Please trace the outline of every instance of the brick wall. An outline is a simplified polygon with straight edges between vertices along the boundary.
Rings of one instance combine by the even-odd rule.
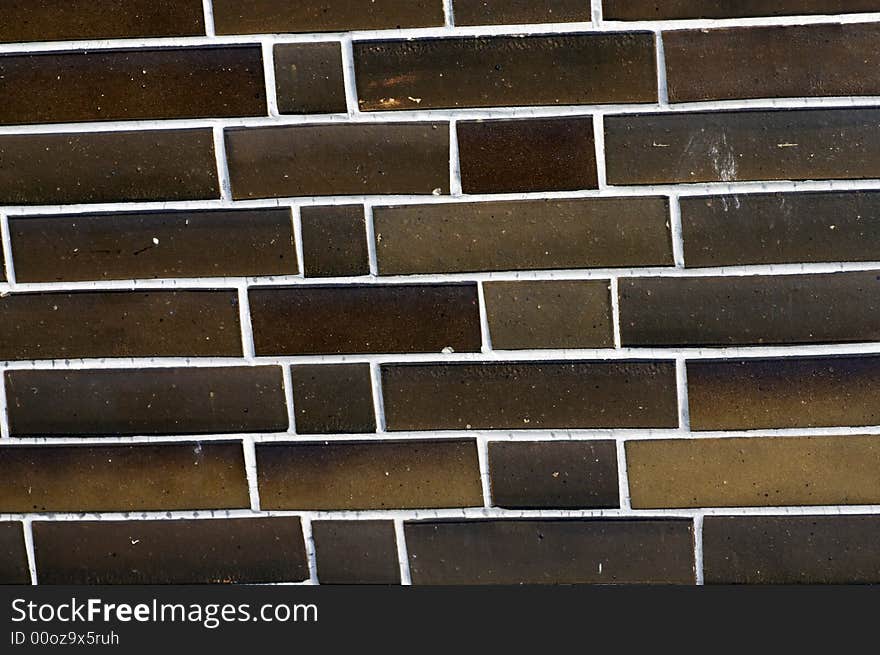
[[[878,0],[717,1],[569,0],[36,0],[0,4],[0,219],[3,262],[0,307],[0,583],[353,582],[421,584],[552,582],[880,582],[880,14]]]

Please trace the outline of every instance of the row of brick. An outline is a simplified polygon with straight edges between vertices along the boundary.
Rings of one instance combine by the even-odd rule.
[[[764,437],[646,440],[625,442],[630,504],[634,509],[859,505],[880,505],[880,435],[862,436]],[[229,441],[123,445],[12,445],[0,448],[4,475],[0,485],[0,512],[78,512],[248,509],[250,504],[241,443]],[[315,443],[264,442],[256,445],[257,475],[261,508],[272,510],[328,510],[425,509],[482,507],[484,502],[475,440],[339,441]],[[620,507],[616,444],[612,441],[489,442],[488,459],[491,506],[515,509],[603,509]]]
[[[880,505],[880,435],[863,436],[761,437],[640,440],[626,441],[625,447],[631,506],[636,509],[793,506]],[[10,445],[0,448],[4,476],[0,484],[0,512],[107,512],[247,509],[251,506],[240,441],[208,441],[143,444],[89,445]],[[484,502],[475,440],[347,441],[343,439],[316,443],[260,442],[255,447],[260,506],[269,510],[327,510],[428,509],[482,507]],[[600,509],[620,507],[616,444],[612,441],[539,441],[531,442],[490,442],[488,454],[491,505],[515,509]]]
[[[614,360],[594,361],[380,364],[381,389],[386,429],[393,431],[450,430],[532,430],[614,428],[678,428],[675,363],[671,361]],[[11,435],[19,437],[155,435],[288,431],[289,427],[280,366],[124,369],[17,370],[4,373]],[[880,355],[860,355],[687,361],[686,370],[691,429],[700,431],[880,425]],[[303,434],[361,434],[375,431],[372,383],[368,364],[324,364],[292,366],[292,392],[297,432]]]
[[[658,89],[655,35],[650,32],[638,32],[407,40],[357,41],[353,46],[355,77],[361,111],[544,105],[579,105],[609,103],[657,103]],[[268,111],[261,46],[260,45],[133,49],[0,55],[0,94],[7,98],[0,108],[0,124],[61,123],[81,121],[266,116]],[[682,102],[755,98],[880,95],[880,48],[880,23],[761,27],[663,32],[669,102]],[[278,110],[283,114],[344,113],[348,112],[340,41],[276,45],[273,50]],[[753,76],[756,65],[772,67],[769,75]]]
[[[689,584],[695,583],[694,526],[690,519],[576,519],[404,521],[403,532],[413,584],[644,583]],[[178,584],[292,582],[310,579],[302,527],[298,517],[232,519],[33,522],[35,573],[42,584]],[[880,534],[880,518],[866,515],[781,516],[706,516],[702,530],[704,581],[725,584],[872,583],[880,582],[880,563],[875,546]],[[384,520],[312,521],[318,581],[327,584],[398,584],[401,580],[394,523]],[[0,522],[0,583],[29,584],[30,576],[21,523]]]
[[[709,277],[644,277],[619,279],[620,345],[627,347],[680,346],[733,346],[877,342],[880,338],[877,313],[880,296],[879,271],[804,275]],[[9,360],[133,357],[242,356],[243,350],[237,290],[126,290],[35,293],[6,293],[0,300],[0,359]],[[479,294],[476,283],[443,284],[341,285],[305,285],[250,288],[248,294],[254,347],[257,356],[480,352],[482,347]],[[488,282],[484,283],[488,335],[495,350],[614,347],[612,303],[608,280],[546,280],[542,281]]]
[[[28,2],[6,2],[0,10],[0,42],[206,35],[202,0],[32,0]],[[295,2],[284,0],[213,0],[213,20],[217,34],[235,34],[364,30],[443,26],[445,22],[443,0],[307,0]],[[758,0],[733,3],[717,0],[676,0],[661,2],[653,0],[603,0],[603,11],[605,20],[636,20],[718,18],[874,12],[880,11],[877,0],[787,0],[768,3]],[[452,0],[455,25],[586,22],[591,20],[590,2],[586,0]]]
[[[612,185],[641,185],[678,183],[824,179],[860,179],[880,177],[880,138],[875,127],[880,118],[880,110],[873,108],[664,113],[605,116],[604,131],[607,182]],[[448,123],[353,123],[226,129],[225,135],[233,199],[395,194],[448,195],[450,188],[450,135]],[[14,135],[0,135],[0,157],[9,164],[0,171],[0,203],[7,205],[73,204],[136,201],[216,200],[221,196],[212,130],[196,129]],[[592,116],[463,121],[456,123],[462,190],[465,194],[584,190],[599,188]]]
[[[302,273],[307,277],[367,276],[370,271],[365,213],[362,205],[304,206],[300,211],[302,261],[298,263],[291,210],[281,208],[202,210],[9,217],[9,233],[16,280],[21,283],[40,283],[165,278],[280,276]],[[596,198],[374,207],[372,211],[378,275],[401,275],[531,270],[674,266],[669,200],[658,197],[637,198]],[[880,210],[880,192],[854,191],[683,197],[679,201],[685,267],[710,267],[796,263],[880,261],[880,227],[870,218]],[[565,285],[559,284],[551,289],[561,292]],[[0,282],[6,278],[0,265]]]

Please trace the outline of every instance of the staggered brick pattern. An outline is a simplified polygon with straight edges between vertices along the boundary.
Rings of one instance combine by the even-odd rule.
[[[0,13],[0,584],[299,582],[334,584],[705,583],[880,583],[880,68],[880,0],[4,0]]]

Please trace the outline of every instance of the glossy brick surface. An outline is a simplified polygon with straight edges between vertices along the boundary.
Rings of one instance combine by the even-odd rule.
[[[0,124],[61,123],[87,121],[192,118],[266,115],[267,109],[261,50],[256,46],[226,46],[220,47],[129,49],[0,56],[0,95],[5,99],[0,105]]]
[[[604,119],[608,183],[635,185],[766,180],[868,179],[880,177],[880,137],[875,127],[880,120],[880,109],[870,108],[820,109],[795,110],[756,110],[608,116]]]
[[[284,209],[238,209],[234,210],[202,210],[167,212],[113,213],[22,217],[10,218],[10,236],[15,262],[16,279],[20,282],[61,282],[150,278],[201,277],[218,277],[298,274],[298,268],[290,210]]]
[[[694,584],[693,534],[691,521],[679,519],[591,520],[511,520],[408,522],[405,526],[413,585],[516,584],[573,584],[594,583],[615,584],[638,583]]]
[[[0,7],[0,41],[13,42],[151,37],[195,36],[205,35],[204,13],[201,0],[6,0]]]
[[[565,508],[616,508],[620,506],[616,446],[614,441],[539,441],[533,442],[493,442],[488,446],[492,501],[495,506],[509,508],[540,509]]]
[[[351,510],[462,507],[483,506],[475,441],[469,440],[417,441],[368,442],[336,442],[328,444],[262,444],[257,447],[257,462],[262,506],[266,509]]]
[[[831,436],[818,437],[692,439],[629,441],[626,445],[629,486],[633,507],[643,508],[842,505],[876,505],[880,496],[880,436]]]
[[[690,361],[687,367],[691,428],[697,430],[732,430],[853,426],[871,426],[880,424],[880,403],[877,391],[880,384],[880,357],[873,355],[803,357]]]
[[[13,445],[0,448],[0,464],[4,473],[0,483],[0,512],[73,512],[223,509],[242,509],[250,506],[241,442],[211,442],[98,446]]]
[[[322,521],[312,522],[312,528],[315,544],[319,583],[324,584],[399,584],[401,580],[397,552],[394,522],[377,520],[343,521]]]
[[[448,347],[458,352],[479,351],[481,341],[476,286],[471,284],[446,285],[356,286],[308,286],[251,288],[250,299],[256,351],[262,355],[299,354],[440,352]],[[431,321],[424,321],[425,316],[433,316]]]
[[[256,367],[223,367],[123,369],[33,370],[6,371],[5,375],[7,408],[11,434],[15,436],[93,436],[181,434],[284,431],[289,427],[280,366],[260,366]]]
[[[34,522],[35,557],[41,572],[41,583],[74,585],[115,584],[191,584],[294,582],[308,579],[308,567],[299,517],[271,518],[174,520]]]
[[[220,196],[212,133],[210,129],[193,129],[42,134],[0,135],[0,158],[5,163],[0,169],[0,203],[11,205],[45,205],[148,201],[174,201],[212,199]]]
[[[608,282],[603,280],[589,281],[553,281],[503,282],[490,282],[483,285],[491,342],[495,349],[573,348],[590,348],[613,347],[612,312]]]
[[[301,32],[334,32],[352,30],[386,29],[435,26],[444,24],[442,0],[298,0],[294,3],[287,0],[214,0],[213,8],[217,34],[235,34]]]
[[[182,356],[236,356],[242,353],[237,294],[226,290],[189,290],[171,291],[155,290],[151,291],[101,291],[91,292],[12,294],[0,298],[0,357],[11,360],[118,357]]]
[[[523,430],[616,427],[672,427],[677,426],[674,364],[670,362],[583,362],[503,362],[464,364],[415,364],[382,366],[382,385],[387,426],[389,430],[496,429],[519,429]]]
[[[359,41],[354,45],[355,67],[360,108],[365,111],[440,108],[652,102],[657,100],[656,67],[653,33],[636,33],[460,38],[388,41]]]
[[[768,516],[734,517],[716,516],[706,517],[703,534],[706,584],[876,584],[880,578],[880,560],[877,555],[876,545],[880,523],[877,516],[853,515],[834,516]]]
[[[442,123],[410,123],[406,124],[356,124],[312,125],[256,128],[232,128],[225,131],[233,196],[235,199],[333,195],[402,194],[428,194],[449,192],[449,127]]]
[[[376,207],[374,215],[379,273],[384,275],[484,271],[605,268],[633,266],[660,266],[673,264],[667,202],[661,198],[590,198],[574,200],[545,200]],[[447,243],[450,247],[438,248],[435,243]]]

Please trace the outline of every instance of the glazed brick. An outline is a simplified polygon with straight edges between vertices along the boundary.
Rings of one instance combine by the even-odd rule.
[[[40,584],[88,585],[103,584],[194,584],[296,582],[308,579],[309,573],[301,524],[298,517],[229,519],[33,522],[35,557]]]
[[[638,508],[737,507],[744,506],[800,506],[877,504],[880,496],[880,436],[821,436],[823,437],[683,439],[632,441],[626,443],[626,457],[632,506]]]
[[[306,114],[339,113],[347,112],[347,105],[342,64],[341,46],[339,42],[324,42],[288,44],[279,44],[274,46],[274,66],[278,107],[281,114]]]
[[[18,522],[0,522],[0,585],[23,584],[30,584],[31,581],[22,524]]]
[[[18,370],[5,372],[7,407],[11,435],[16,436],[89,436],[144,435],[287,431],[288,423],[281,369],[273,366],[258,367],[47,370]]]
[[[499,36],[404,40],[358,41],[354,43],[355,68],[360,108],[364,111],[471,107],[590,104],[623,102],[655,102],[657,98],[656,60],[653,32],[603,34],[598,33],[540,36]]]
[[[376,421],[374,411],[371,373],[369,364],[341,364],[337,365],[307,365],[293,366],[291,371],[293,400],[297,433],[304,434],[370,433],[376,431]]]
[[[299,272],[290,209],[242,209],[238,210],[206,210],[13,217],[9,217],[10,235],[17,282],[45,282],[193,277],[224,277],[270,275],[294,275]]]
[[[727,0],[603,0],[603,16],[605,20],[668,20],[710,18],[731,18],[794,15],[829,14],[872,12],[878,11],[877,0],[776,0],[772,3],[765,0],[738,0],[734,3]]]
[[[0,468],[4,473],[0,481],[0,512],[76,512],[223,509],[249,509],[250,504],[241,442],[213,442],[100,446],[15,445],[0,448]]]
[[[663,361],[568,361],[564,362],[499,362],[495,363],[386,365],[381,366],[383,396],[387,428],[392,431],[409,430],[621,428],[678,427],[674,362]]]
[[[566,280],[544,280],[536,281],[488,282],[483,285],[492,348],[499,349],[574,348],[598,348],[614,346],[611,303],[608,281]]]
[[[880,47],[880,23],[785,26],[673,31],[663,33],[667,71],[668,94],[670,102],[687,102],[747,98],[817,96],[867,96],[880,94]]]
[[[880,224],[873,217],[880,215],[880,193],[867,191],[771,194],[751,194],[681,198],[681,220],[683,233],[685,265],[691,267],[838,261],[880,261]]]
[[[648,197],[644,198],[604,198],[420,205],[374,208],[374,220],[379,274],[386,275],[516,270],[575,269],[673,265],[668,202],[665,198]]]
[[[880,532],[880,517],[863,515],[838,515],[834,516],[706,516],[703,529],[704,575],[706,584],[875,584],[880,582],[880,560],[876,547]]]
[[[506,193],[594,189],[598,187],[592,117],[586,117],[474,121],[461,121],[456,124],[458,139],[462,188],[464,193]]]
[[[404,524],[412,581],[416,585],[561,584],[628,584],[635,583],[694,584],[693,529],[691,520],[675,519],[610,519],[576,520],[545,519],[541,520],[489,520],[408,522]]]
[[[226,129],[225,134],[233,195],[235,199],[335,195],[418,194],[449,193],[449,129],[445,123],[410,123],[366,124],[361,123]]]
[[[370,271],[364,210],[362,205],[351,205],[345,206],[335,205],[333,206],[309,206],[301,208],[301,225],[304,273],[306,277],[339,277],[368,275]]]
[[[481,345],[480,323],[476,284],[464,284],[379,286],[375,285],[270,287],[252,288],[249,293],[256,351],[258,355],[369,353],[441,352],[447,347],[457,352],[479,352]]]
[[[0,204],[17,205],[50,205],[137,201],[175,201],[220,198],[212,133],[212,129],[184,129],[53,134],[0,135],[0,158],[5,164],[0,170]]]
[[[880,425],[880,357],[868,355],[853,356],[691,361],[687,363],[688,388],[691,426],[693,430],[742,430],[772,428],[794,428]]]
[[[538,441],[534,442],[491,442],[488,446],[488,458],[491,480],[492,505],[506,508],[539,509],[618,508],[620,504],[617,464],[617,449],[614,441]]]
[[[392,521],[372,520],[348,520],[344,521],[313,521],[312,526],[316,555],[318,579],[321,584],[375,584],[390,585],[399,584],[401,580],[398,560],[395,529]]]
[[[111,120],[172,119],[266,115],[267,109],[261,50],[259,46],[224,46],[218,47],[127,49],[0,56],[0,92],[5,100],[0,105],[0,124],[53,123]]]
[[[880,305],[880,274],[875,271],[806,275],[765,276],[632,278],[619,280],[620,325],[622,345],[645,346],[698,346],[803,343],[861,342],[880,340],[880,321],[876,318]]]
[[[13,42],[151,37],[194,36],[205,35],[204,13],[201,0],[5,0],[0,7],[0,41]]]
[[[591,21],[590,6],[582,0],[454,0],[453,7],[456,25],[518,24],[539,23],[586,22]]]
[[[880,109],[843,108],[839,109],[769,110],[707,112],[683,112],[605,117],[605,141],[608,184],[650,184],[745,181],[759,180],[860,179],[880,177],[880,133],[875,129],[880,120]]]
[[[480,474],[475,440],[408,441],[260,444],[256,448],[261,506],[265,509],[342,510],[449,508],[483,506]]]
[[[445,23],[442,0],[300,0],[293,2],[286,0],[213,0],[213,10],[217,34],[246,34],[300,32],[335,32],[351,30],[369,30],[441,26]]]
[[[158,291],[118,291],[12,294],[0,297],[0,359],[13,360],[120,357],[197,356],[240,356],[242,351],[237,293],[233,291],[196,290]]]

